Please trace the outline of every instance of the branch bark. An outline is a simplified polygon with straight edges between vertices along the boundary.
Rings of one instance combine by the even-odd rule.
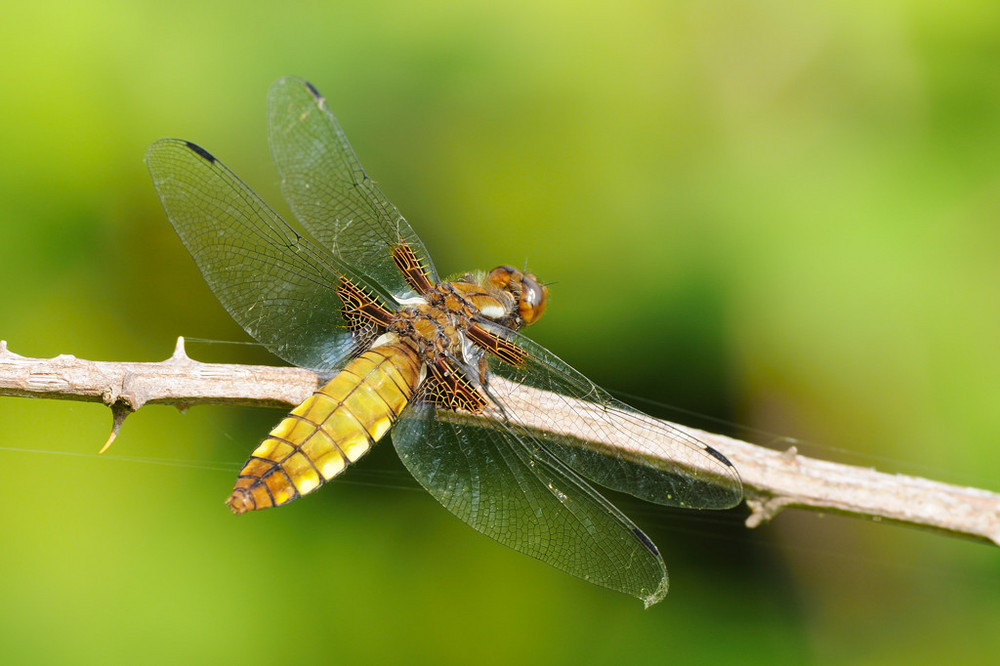
[[[911,476],[887,474],[870,469],[799,456],[794,447],[780,452],[720,435],[670,423],[724,453],[740,472],[750,513],[745,523],[750,529],[768,521],[785,508],[803,508],[912,525],[1000,545],[1000,494],[980,489],[960,487]],[[28,358],[15,354],[0,340],[0,395],[100,402],[112,408],[113,430],[105,448],[113,441],[126,415],[148,404],[169,404],[181,406],[210,403],[276,407],[297,405],[315,390],[320,379],[316,373],[299,368],[201,363],[188,358],[184,349],[183,338],[179,338],[174,354],[165,361],[153,363],[95,362],[64,355],[49,359]],[[523,424],[545,430],[556,424],[572,424],[575,420],[544,411],[545,422]],[[524,399],[534,405],[547,404],[546,392],[522,387]],[[608,446],[627,447],[627,441],[602,443]],[[523,415],[542,414],[542,410],[523,410]],[[579,409],[585,414],[589,404],[580,402]],[[563,433],[586,440],[576,432]]]

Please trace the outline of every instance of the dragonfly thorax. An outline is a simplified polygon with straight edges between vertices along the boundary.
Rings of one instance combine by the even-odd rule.
[[[452,313],[427,305],[407,307],[397,313],[389,330],[399,339],[407,341],[416,348],[425,362],[438,358],[454,354],[459,344],[458,333],[461,327],[461,318]]]
[[[469,342],[468,333],[478,319],[486,319],[514,330],[533,323],[543,314],[547,305],[548,289],[533,275],[505,265],[486,272],[469,273],[456,280],[429,285],[421,298],[405,305],[394,313],[390,331],[416,348],[425,363],[432,363],[446,358],[461,359],[471,365],[481,356]]]
[[[403,340],[408,340],[427,364],[445,358],[466,359],[468,346],[464,335],[472,325],[476,315],[481,313],[481,308],[499,309],[506,313],[511,306],[493,299],[482,289],[474,290],[477,285],[463,282],[445,282],[433,286],[424,296],[424,300],[401,308],[394,315],[389,330]]]

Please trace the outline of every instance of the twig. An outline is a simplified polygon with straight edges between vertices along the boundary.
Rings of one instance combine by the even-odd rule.
[[[784,508],[793,507],[845,514],[917,526],[1000,545],[1000,494],[978,489],[954,486],[916,477],[882,473],[871,469],[829,462],[799,455],[794,447],[782,452],[685,426],[670,424],[713,446],[729,458],[741,473],[750,514],[745,523],[752,528],[770,520]],[[114,421],[108,444],[114,439],[126,415],[147,404],[171,404],[184,407],[194,404],[216,403],[255,406],[294,406],[306,398],[318,386],[318,374],[300,368],[200,363],[189,358],[184,351],[183,338],[179,338],[174,354],[165,361],[153,363],[95,362],[64,355],[49,359],[26,358],[11,352],[0,340],[0,395],[102,402],[112,408]],[[561,419],[549,410],[519,410],[522,417],[537,414],[545,418],[536,423],[524,421],[524,425],[544,430],[573,423],[574,418]],[[523,387],[519,391],[532,405],[546,404],[546,392]],[[586,439],[582,434],[560,429],[561,433]],[[608,446],[627,446],[626,442],[602,442]],[[585,414],[589,403],[580,403],[579,408]]]

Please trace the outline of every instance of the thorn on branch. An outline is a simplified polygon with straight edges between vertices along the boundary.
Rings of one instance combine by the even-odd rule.
[[[134,411],[130,405],[126,401],[119,399],[110,406],[112,411],[113,423],[109,437],[97,454],[104,454],[115,440],[126,417]]]
[[[184,336],[179,336],[176,343],[174,351],[169,360],[169,361],[178,363],[189,362],[192,360],[186,353]]]

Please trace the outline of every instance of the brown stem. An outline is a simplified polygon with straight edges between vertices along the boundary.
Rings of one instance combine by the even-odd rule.
[[[785,451],[776,451],[731,438],[670,423],[722,452],[740,470],[750,514],[745,524],[752,528],[771,519],[784,508],[795,507],[878,519],[927,528],[1000,545],[1000,494],[978,489],[954,486],[917,477],[888,474],[869,469],[800,456],[793,446]],[[200,363],[185,354],[183,338],[179,338],[174,354],[165,361],[153,363],[96,362],[63,355],[50,359],[27,358],[13,353],[0,340],[0,395],[102,402],[113,409],[114,423],[110,444],[127,414],[147,404],[189,405],[211,403],[257,406],[291,406],[300,403],[317,387],[319,377],[313,372],[299,368]],[[523,422],[525,426],[549,429],[556,423],[570,429],[576,418],[562,419],[546,410],[544,423]],[[532,404],[546,403],[546,392],[523,387],[517,392]],[[573,408],[577,416],[589,409],[588,402]],[[538,410],[520,410],[520,417],[543,413]],[[584,434],[566,430],[563,434],[586,440]],[[624,442],[602,442],[607,446],[628,447]],[[568,404],[563,399],[552,404]]]

